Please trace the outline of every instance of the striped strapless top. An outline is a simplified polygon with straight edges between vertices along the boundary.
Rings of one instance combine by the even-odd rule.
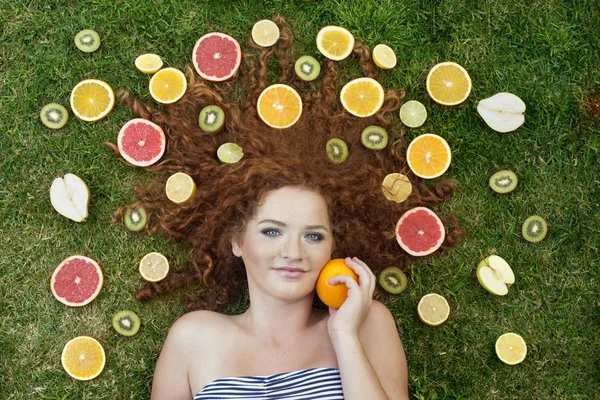
[[[206,385],[199,393],[194,396],[194,400],[241,399],[249,399],[272,400],[278,399],[299,400],[343,400],[343,395],[339,370],[334,368],[313,368],[296,371],[262,376],[245,376],[221,378],[215,380]]]

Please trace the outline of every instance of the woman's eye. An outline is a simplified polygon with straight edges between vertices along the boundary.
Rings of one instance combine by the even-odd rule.
[[[262,231],[263,234],[267,236],[275,236],[279,235],[279,231],[275,229],[266,229]]]
[[[307,235],[307,238],[311,241],[319,241],[323,240],[323,236],[321,234],[315,233],[311,233]]]

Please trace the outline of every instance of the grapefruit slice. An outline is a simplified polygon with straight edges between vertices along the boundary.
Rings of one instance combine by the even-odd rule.
[[[416,207],[404,213],[399,220],[396,226],[396,239],[403,250],[414,256],[426,256],[436,251],[443,243],[445,236],[445,228],[439,217],[432,211],[425,207]]]
[[[103,274],[97,262],[90,258],[79,255],[74,255],[62,261],[57,267],[52,275],[50,282],[51,290],[56,299],[67,306],[76,307],[84,306],[94,300],[100,292],[103,282]]]
[[[213,32],[202,36],[197,42],[194,48],[192,58],[193,63],[196,70],[201,77],[210,81],[224,81],[232,77],[237,71],[241,62],[241,49],[239,43],[232,37],[223,33]]]
[[[166,146],[166,141],[164,133],[161,127],[148,120],[137,118],[129,121],[122,127],[118,135],[117,145],[121,156],[128,162],[134,165],[143,167],[151,165],[157,162],[163,156]]]

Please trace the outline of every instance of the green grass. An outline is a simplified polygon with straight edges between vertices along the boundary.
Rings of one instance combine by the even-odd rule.
[[[600,7],[596,1],[519,0],[459,1],[277,1],[268,6],[257,2],[161,1],[157,4],[145,1],[28,2],[17,0],[0,3],[0,217],[2,233],[0,256],[0,393],[7,399],[108,399],[147,398],[156,358],[169,327],[183,312],[183,293],[173,293],[142,305],[133,299],[140,280],[135,263],[148,251],[162,251],[176,264],[185,261],[188,250],[159,237],[131,234],[109,221],[116,206],[134,200],[133,185],[151,180],[150,174],[121,164],[102,143],[115,140],[119,127],[133,115],[119,103],[105,120],[90,125],[73,117],[61,132],[43,128],[37,116],[42,105],[53,101],[68,106],[69,92],[80,79],[95,77],[149,100],[148,77],[134,70],[133,59],[143,52],[157,52],[168,66],[183,68],[189,61],[194,42],[204,33],[215,30],[234,35],[248,51],[247,39],[253,23],[279,10],[291,25],[299,53],[317,54],[313,38],[321,27],[330,24],[343,25],[370,48],[384,42],[397,51],[399,66],[379,75],[385,88],[404,87],[408,98],[424,102],[430,117],[422,129],[405,131],[408,140],[422,132],[440,133],[453,149],[453,164],[445,175],[459,182],[456,195],[443,205],[441,213],[456,214],[469,233],[464,242],[441,257],[414,262],[409,271],[409,289],[386,303],[396,317],[407,354],[411,397],[418,399],[596,399],[599,392],[599,253],[600,223],[599,120],[585,114],[589,91],[600,86]],[[101,262],[106,282],[98,299],[83,308],[65,308],[49,292],[49,276],[60,261],[71,254],[84,254]],[[429,100],[424,85],[427,72],[437,61],[456,60],[470,72],[474,84],[470,98],[461,105],[447,109]],[[77,335],[93,335],[103,343],[109,360],[102,375],[89,383],[71,380],[60,367],[60,353],[66,341]],[[80,225],[59,216],[50,205],[48,192],[52,179],[70,171],[86,180],[92,192],[89,221]],[[513,133],[499,134],[489,129],[475,111],[476,101],[502,91],[514,92],[527,103],[526,124]],[[506,297],[494,297],[483,290],[474,276],[478,261],[494,251],[512,264],[517,280]],[[427,328],[416,319],[415,307],[420,296],[435,291],[450,299],[451,319],[439,328]],[[521,334],[528,343],[528,358],[518,366],[503,365],[494,354],[495,338],[508,330]],[[131,339],[118,336],[109,325],[113,314],[124,307],[135,310],[144,322],[140,333]],[[512,196],[493,196],[486,183],[493,170],[506,167],[517,171],[521,181]],[[520,236],[520,225],[532,213],[543,215],[550,224],[550,236],[537,245],[525,242]],[[71,39],[82,28],[96,28],[104,42],[97,52],[85,55],[76,49]],[[342,67],[347,79],[359,73],[353,64]]]

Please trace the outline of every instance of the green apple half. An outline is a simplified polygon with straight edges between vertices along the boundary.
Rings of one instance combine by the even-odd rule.
[[[515,282],[515,276],[509,264],[502,258],[496,255],[491,255],[480,262],[477,269],[477,277],[479,282],[485,289],[491,293],[502,296],[508,294],[508,286]]]
[[[85,221],[88,215],[88,206],[90,198],[89,188],[83,180],[74,174],[69,173],[62,177],[56,178],[53,182],[50,189],[50,197],[52,205],[57,212],[66,217],[74,221],[79,222]]]

